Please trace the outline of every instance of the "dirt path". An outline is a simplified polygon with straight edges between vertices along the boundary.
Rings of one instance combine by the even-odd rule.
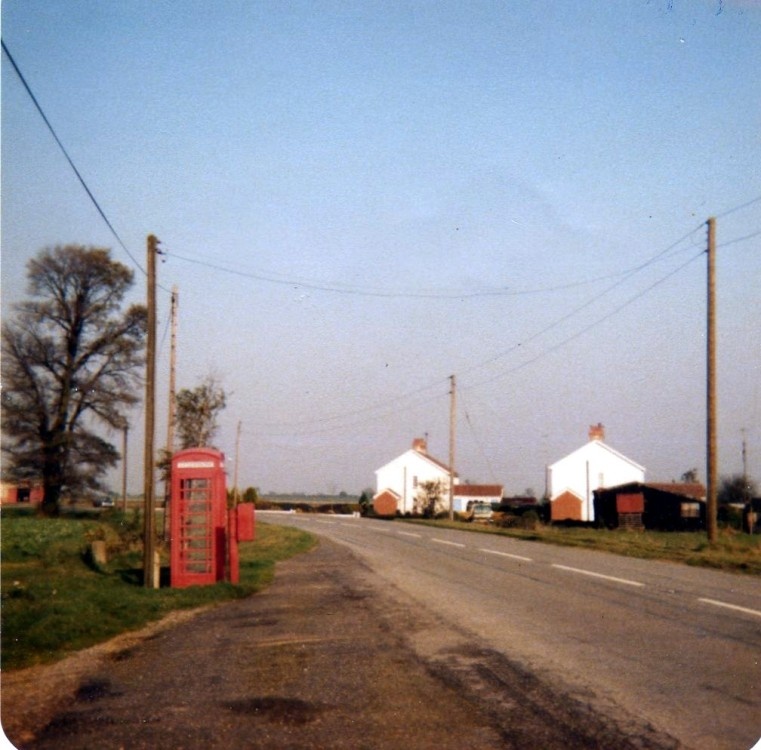
[[[393,593],[379,590],[370,572],[344,548],[324,540],[317,549],[279,565],[274,584],[258,596],[195,613],[184,613],[137,634],[127,635],[53,666],[8,675],[3,682],[3,726],[18,748],[62,749],[103,747],[171,750],[203,748],[436,748],[458,750],[466,748],[659,748],[676,746],[666,738],[641,733],[637,740],[625,729],[592,714],[584,705],[563,698],[500,655],[483,650],[469,636],[423,612]]]

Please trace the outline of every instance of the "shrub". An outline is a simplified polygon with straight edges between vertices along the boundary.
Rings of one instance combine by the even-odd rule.
[[[520,516],[520,524],[522,528],[532,530],[536,529],[540,524],[540,519],[538,513],[534,510],[529,510]]]

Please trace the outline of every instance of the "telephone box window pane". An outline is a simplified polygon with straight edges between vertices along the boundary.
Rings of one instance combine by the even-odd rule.
[[[181,518],[180,537],[181,558],[185,572],[199,574],[208,573],[212,571],[211,482],[208,478],[189,478],[180,481]]]

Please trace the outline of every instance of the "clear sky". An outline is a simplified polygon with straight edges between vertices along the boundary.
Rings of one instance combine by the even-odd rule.
[[[705,480],[705,221],[717,216],[718,261],[720,473],[739,473],[744,429],[750,473],[761,481],[761,3],[748,0],[549,0],[545,2],[185,0],[3,0],[2,37],[57,133],[127,250],[120,245],[88,198],[4,56],[2,60],[2,313],[24,295],[25,262],[45,246],[69,243],[112,247],[114,257],[136,269],[135,298],[144,297],[145,236],[156,234],[166,252],[159,267],[160,366],[157,444],[164,443],[169,349],[169,288],[179,287],[178,387],[193,387],[213,372],[230,395],[217,442],[233,465],[237,423],[241,422],[239,484],[268,491],[357,492],[374,484],[374,471],[427,433],[432,454],[448,460],[449,375],[457,376],[457,471],[471,482],[501,482],[509,494],[544,490],[544,467],[585,443],[589,424],[604,423],[607,443],[647,468],[647,480],[669,480],[696,466]],[[130,446],[130,490],[141,490],[142,412],[134,412]]]

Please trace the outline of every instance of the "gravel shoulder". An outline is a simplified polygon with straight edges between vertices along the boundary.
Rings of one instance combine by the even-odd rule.
[[[674,748],[680,745],[654,730],[599,716],[578,697],[570,697],[504,657],[483,647],[472,635],[438,619],[393,589],[382,588],[367,567],[344,547],[323,539],[315,549],[278,565],[274,584],[257,596],[199,611],[178,613],[146,629],[123,636],[48,667],[38,667],[4,675],[2,686],[2,727],[16,747],[63,750],[94,747],[161,748],[398,748],[543,748]]]

